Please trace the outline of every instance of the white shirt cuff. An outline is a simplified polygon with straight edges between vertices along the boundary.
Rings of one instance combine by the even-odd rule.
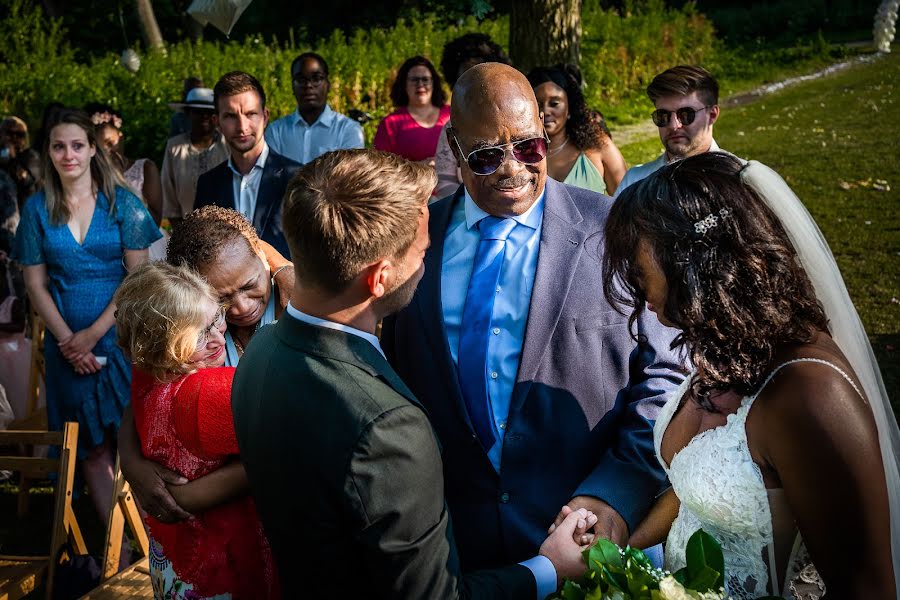
[[[555,568],[550,560],[546,556],[539,555],[518,564],[530,569],[536,581],[537,600],[543,600],[556,591],[557,587],[557,574]]]

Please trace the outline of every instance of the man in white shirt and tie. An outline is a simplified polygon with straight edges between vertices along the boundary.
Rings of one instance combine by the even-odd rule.
[[[364,148],[365,142],[362,128],[359,123],[342,114],[336,112],[326,103],[330,87],[328,65],[324,58],[314,52],[307,52],[298,56],[291,65],[292,87],[298,110],[273,122],[266,132],[266,141],[277,152],[301,164],[305,164],[330,150]]]

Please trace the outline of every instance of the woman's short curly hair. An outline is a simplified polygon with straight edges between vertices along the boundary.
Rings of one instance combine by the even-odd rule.
[[[218,303],[216,292],[201,276],[186,266],[176,266],[156,260],[142,265],[126,276],[114,295],[116,309],[116,330],[118,344],[138,368],[163,382],[194,371],[188,362],[196,351],[199,334],[209,324],[210,315],[204,312],[203,299]]]
[[[578,149],[582,151],[601,148],[612,138],[601,112],[588,108],[582,89],[582,77],[580,69],[576,66],[571,64],[559,64],[551,67],[536,67],[529,72],[527,77],[533,89],[547,82],[552,82],[564,90],[567,96],[569,115],[566,125],[566,133]]]
[[[260,240],[253,226],[243,215],[232,209],[212,205],[208,205],[190,212],[174,229],[167,248],[167,260],[170,264],[177,265],[185,264],[201,272],[215,261],[227,243],[240,239],[246,240],[252,252],[259,252]]]
[[[612,206],[606,225],[603,271],[605,297],[615,305],[632,307],[631,322],[644,310],[646,299],[635,258],[642,242],[664,274],[669,288],[661,313],[681,330],[672,347],[685,346],[696,370],[690,396],[708,410],[715,410],[708,397],[713,390],[734,390],[747,396],[758,390],[771,367],[776,350],[786,345],[808,343],[818,331],[828,331],[828,322],[811,284],[782,225],[760,197],[741,180],[742,163],[730,154],[710,151],[671,164],[626,189]]]

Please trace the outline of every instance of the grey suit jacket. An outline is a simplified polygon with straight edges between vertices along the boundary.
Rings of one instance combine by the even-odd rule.
[[[464,570],[507,564],[532,556],[546,535],[546,529],[564,503],[578,494],[601,498],[618,511],[632,529],[642,519],[665,480],[653,450],[652,425],[660,407],[683,378],[682,360],[669,349],[675,332],[662,326],[653,314],[646,311],[636,322],[636,332],[644,341],[638,344],[629,332],[628,319],[607,302],[603,295],[601,266],[606,218],[612,199],[592,192],[569,186],[548,178],[537,268],[527,320],[525,336],[504,439],[500,474],[495,471],[474,434],[461,394],[456,367],[448,347],[441,304],[441,271],[444,236],[453,208],[463,199],[462,190],[430,206],[431,246],[425,257],[425,273],[411,304],[383,325],[382,344],[393,366],[427,410],[444,449],[445,487]]]
[[[345,582],[364,597],[402,600],[476,598],[533,599],[536,593],[534,578],[528,568],[518,565],[462,576],[444,499],[440,452],[432,429],[420,404],[371,343],[352,334],[311,325],[284,314],[279,322],[257,332],[239,364],[232,388],[233,416],[242,459],[248,473],[252,493],[278,565],[285,598],[338,598]]]

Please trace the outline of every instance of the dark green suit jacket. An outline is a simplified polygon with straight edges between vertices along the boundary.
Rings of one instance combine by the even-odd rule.
[[[256,504],[277,561],[285,598],[331,598],[356,596],[414,600],[454,598],[511,598],[532,600],[537,592],[531,571],[519,565],[461,576],[444,497],[441,454],[425,411],[372,343],[358,336],[304,323],[284,313],[278,323],[258,331],[239,364],[232,391],[232,405],[238,441]]]

